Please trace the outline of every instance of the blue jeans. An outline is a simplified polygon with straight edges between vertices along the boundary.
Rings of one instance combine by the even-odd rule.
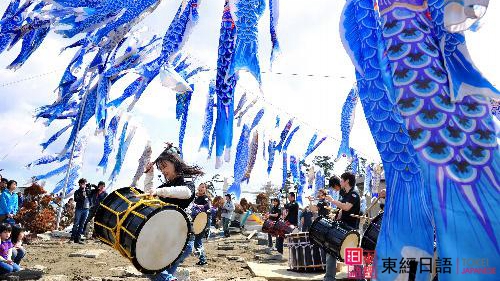
[[[230,235],[229,228],[230,222],[230,218],[222,218],[223,220],[223,228],[224,234],[225,236],[229,236]]]
[[[4,262],[0,262],[0,274],[5,274],[19,271],[20,269],[19,265],[15,263],[14,263],[11,265],[8,264]]]
[[[168,267],[167,269],[160,273],[156,274],[153,278],[154,281],[166,281],[175,280],[174,274],[175,274],[177,268],[191,253],[193,249],[193,239],[191,238],[188,242],[185,249],[181,255],[178,260]]]
[[[199,252],[199,261],[203,263],[207,262],[206,261],[206,255],[204,249],[202,240],[205,235],[203,234],[205,233],[202,233],[195,236],[194,244],[194,248]]]
[[[80,239],[80,235],[83,234],[84,230],[85,223],[89,213],[89,209],[76,209],[75,212],[73,229],[72,230],[72,239],[76,241],[77,243]]]
[[[26,250],[23,248],[18,248],[20,249],[13,248],[12,251],[12,258],[13,262],[19,265],[20,265],[21,260],[25,257],[26,253]]]
[[[326,256],[326,272],[323,281],[335,281],[336,273],[336,257],[331,255],[327,253]]]

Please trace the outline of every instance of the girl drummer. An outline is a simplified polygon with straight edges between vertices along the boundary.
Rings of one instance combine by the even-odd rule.
[[[184,209],[190,205],[195,196],[195,188],[193,182],[184,178],[191,178],[204,175],[204,173],[199,166],[190,166],[185,163],[180,156],[179,150],[168,142],[167,147],[153,163],[150,163],[146,166],[145,173],[149,172],[155,165],[161,171],[167,181],[156,189],[150,192],[153,195],[159,196],[161,200],[167,203],[176,205]],[[154,281],[169,281],[178,280],[174,277],[177,267],[192,253],[194,237],[190,237],[188,244],[178,260],[171,265],[164,271],[153,277]]]

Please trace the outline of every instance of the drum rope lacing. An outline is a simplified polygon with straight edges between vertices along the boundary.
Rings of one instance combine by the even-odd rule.
[[[125,211],[118,212],[101,203],[99,205],[114,214],[117,218],[117,223],[115,227],[111,228],[102,224],[98,222],[94,223],[98,225],[109,230],[113,237],[115,242],[113,243],[102,237],[97,237],[102,241],[110,245],[121,253],[125,257],[132,260],[132,256],[120,243],[120,231],[122,230],[135,239],[138,239],[132,233],[122,226],[122,225],[127,218],[130,213],[145,220],[145,216],[135,211],[138,207],[143,206],[159,206],[161,207],[171,205],[158,199],[153,199],[149,198],[145,199],[141,199],[136,202],[131,201],[121,194],[117,192],[115,192],[116,195],[126,202],[130,206]],[[135,189],[136,188],[131,187],[130,190],[137,195],[141,194],[140,192]],[[123,214],[122,218],[119,216]]]

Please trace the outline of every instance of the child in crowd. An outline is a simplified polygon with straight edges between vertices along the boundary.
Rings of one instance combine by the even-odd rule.
[[[17,264],[11,259],[14,245],[9,239],[11,235],[12,230],[12,226],[10,224],[2,223],[0,225],[0,274],[4,274],[19,271],[20,269],[19,265]]]
[[[26,251],[22,244],[23,244],[23,240],[25,236],[25,230],[19,225],[14,225],[12,228],[11,238],[11,242],[12,242],[14,246],[12,249],[12,259],[15,264],[20,265],[21,260],[25,257],[26,253]]]

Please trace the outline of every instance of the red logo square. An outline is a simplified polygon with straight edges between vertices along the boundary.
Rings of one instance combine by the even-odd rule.
[[[363,249],[361,248],[346,248],[345,251],[345,264],[348,265],[362,265],[363,263]]]

